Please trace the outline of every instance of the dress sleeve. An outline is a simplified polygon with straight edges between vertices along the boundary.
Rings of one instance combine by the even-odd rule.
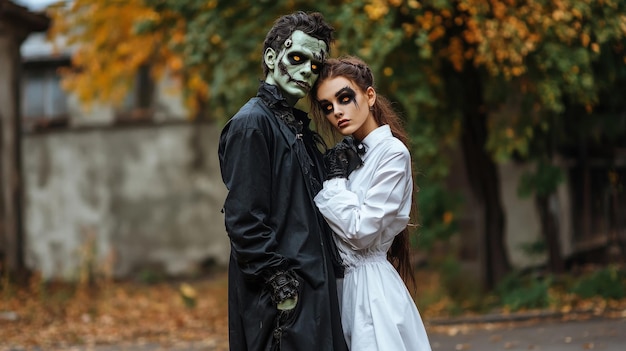
[[[367,189],[359,189],[364,194],[362,204],[356,193],[347,189],[347,179],[337,178],[325,181],[322,190],[315,198],[316,204],[334,232],[355,250],[361,250],[370,247],[383,232],[394,231],[393,236],[407,225],[409,220],[408,213],[401,213],[402,209],[407,208],[405,202],[410,201],[411,197],[406,195],[412,193],[412,182],[406,180],[411,178],[409,155],[399,152],[382,157],[383,161],[373,169],[374,174],[371,180],[371,186]],[[361,185],[352,183],[352,189],[357,189]],[[370,171],[368,169],[362,169],[354,172]]]
[[[271,185],[271,168],[270,155],[266,138],[261,130],[252,128],[240,128],[236,129],[231,126],[226,135],[222,135],[220,142],[220,162],[223,180],[229,191],[224,204],[225,223],[227,231],[231,241],[231,250],[243,274],[250,280],[265,278],[284,264],[286,260],[276,252],[277,246],[277,233],[270,223]]]

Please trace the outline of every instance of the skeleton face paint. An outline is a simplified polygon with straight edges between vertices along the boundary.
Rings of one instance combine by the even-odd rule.
[[[285,43],[281,51],[274,56],[269,56],[273,61],[268,59],[267,53],[265,59],[271,71],[268,74],[265,81],[269,84],[276,85],[282,92],[287,101],[293,106],[297,101],[305,96],[311,88],[319,74],[328,51],[325,42],[308,35],[301,31],[295,31]]]
[[[378,127],[378,125],[369,109],[375,103],[376,97],[375,92],[371,86],[364,92],[360,89],[351,81],[342,76],[325,79],[319,86],[317,92],[317,101],[327,120],[343,135],[352,135],[359,140],[363,140],[369,133]]]

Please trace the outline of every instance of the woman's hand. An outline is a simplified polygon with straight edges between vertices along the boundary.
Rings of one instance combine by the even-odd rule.
[[[326,180],[337,178],[345,178],[347,179],[352,172],[363,164],[360,154],[362,153],[353,137],[346,137],[334,147],[327,151],[324,156],[324,162],[327,173]]]

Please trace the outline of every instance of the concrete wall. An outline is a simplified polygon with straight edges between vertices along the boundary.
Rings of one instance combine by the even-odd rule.
[[[511,262],[514,267],[522,268],[545,263],[548,255],[544,254],[533,256],[528,254],[524,251],[523,246],[541,239],[541,233],[539,213],[532,197],[520,198],[517,193],[520,177],[527,171],[531,169],[532,164],[521,164],[513,162],[498,164],[500,174],[502,201],[506,218],[505,223],[506,242]],[[572,253],[572,235],[570,197],[566,181],[558,188],[556,196],[552,198],[549,209],[558,216],[561,251],[565,258]]]
[[[520,165],[513,162],[509,162],[499,165],[499,170],[501,181],[501,189],[502,203],[506,217],[505,222],[506,243],[512,265],[519,268],[541,264],[545,262],[548,257],[544,254],[534,256],[530,256],[524,251],[523,246],[537,241],[541,239],[541,232],[539,216],[533,197],[525,198],[520,198],[517,193],[518,184],[521,176],[528,169],[528,165]]]
[[[72,93],[67,95],[67,117],[68,123],[63,129],[46,129],[41,132],[23,134],[24,229],[27,267],[42,273],[45,278],[77,279],[82,269],[89,268],[97,273],[110,274],[116,277],[127,277],[145,273],[178,275],[196,273],[207,261],[226,266],[229,254],[229,244],[220,210],[227,192],[221,180],[217,156],[217,143],[220,127],[211,123],[195,123],[188,120],[189,113],[182,103],[179,82],[166,74],[154,87],[151,120],[125,122],[118,121],[119,114],[112,105],[94,102],[83,106]],[[37,62],[40,70],[45,64],[56,73],[55,55],[44,33],[30,36],[20,49],[24,62]],[[74,50],[60,42],[63,57],[69,57]],[[28,104],[34,97],[24,96],[23,104]]]
[[[226,266],[229,252],[229,244],[220,211],[226,191],[221,180],[217,157],[218,126],[208,123],[179,122],[175,123],[138,126],[72,129],[25,135],[23,147],[25,202],[26,261],[29,267],[42,272],[45,278],[74,279],[90,258],[89,250],[93,250],[96,270],[110,270],[114,276],[125,277],[147,270],[173,274],[194,273],[204,261],[213,261]]]
[[[497,164],[500,180],[501,199],[505,217],[505,245],[512,265],[516,268],[525,268],[543,264],[547,261],[547,254],[530,255],[523,249],[524,245],[541,240],[540,221],[539,214],[533,198],[520,198],[517,193],[520,178],[533,164],[522,164],[511,161]],[[449,155],[452,159],[451,171],[446,183],[451,191],[459,192],[464,200],[458,215],[460,236],[454,238],[464,270],[469,274],[479,277],[482,273],[484,254],[483,250],[484,230],[483,208],[472,192],[468,180],[463,158],[459,149]],[[551,201],[551,210],[556,213],[559,222],[561,253],[566,257],[573,253],[573,237],[571,210],[571,202],[567,178],[564,183],[558,188],[556,196]]]

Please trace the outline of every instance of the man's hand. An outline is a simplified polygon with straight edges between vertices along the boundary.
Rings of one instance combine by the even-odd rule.
[[[277,309],[283,311],[287,310],[291,310],[295,308],[297,304],[298,298],[297,294],[294,298],[290,298],[283,301],[277,304]]]
[[[363,164],[360,154],[361,153],[352,137],[346,137],[334,147],[327,151],[324,156],[324,162],[327,173],[326,180],[340,177],[347,179],[352,172]]]
[[[296,307],[298,299],[298,294],[299,282],[293,272],[278,271],[271,276],[267,281],[268,286],[271,296],[272,301],[276,304],[279,310],[290,310]]]

